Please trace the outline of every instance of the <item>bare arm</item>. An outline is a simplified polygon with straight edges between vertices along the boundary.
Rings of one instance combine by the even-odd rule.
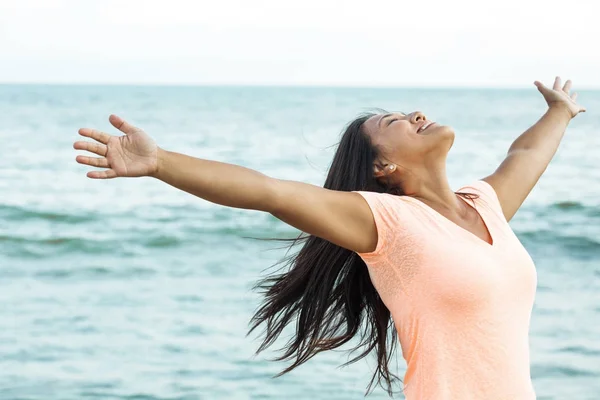
[[[516,213],[544,172],[555,154],[571,119],[585,109],[575,103],[576,94],[569,98],[570,80],[561,88],[560,78],[556,79],[553,91],[538,83],[538,87],[548,103],[549,108],[539,121],[527,130],[515,140],[509,149],[507,156],[494,173],[483,179],[495,189],[501,204],[506,220],[509,221]]]
[[[495,190],[498,195],[506,220],[509,221],[515,214],[547,168],[557,150],[570,119],[563,110],[550,108],[539,121],[522,134],[511,146],[504,160],[492,175],[484,178]]]
[[[241,166],[214,161],[200,159],[177,153],[158,149],[158,168],[152,176],[179,189],[214,203],[230,207],[258,210],[270,213],[279,219],[300,230],[322,238],[342,247],[355,251],[364,252],[374,249],[377,241],[377,234],[372,214],[366,203],[358,193],[336,191],[300,182],[271,178],[259,172]]]
[[[75,149],[88,151],[102,157],[77,156],[76,160],[81,164],[108,169],[88,172],[87,177],[94,179],[111,179],[119,177],[136,177],[151,176],[184,191],[214,203],[230,207],[252,209],[267,212],[302,231],[322,238],[352,251],[367,252],[374,250],[378,239],[374,217],[366,201],[357,193],[337,191],[299,182],[275,179],[254,170],[236,165],[196,158],[182,154],[163,150],[142,130],[128,123],[118,116],[110,115],[109,122],[126,135],[114,136],[94,129],[83,128],[78,131],[81,136],[92,138],[97,142],[78,141],[73,144]]]

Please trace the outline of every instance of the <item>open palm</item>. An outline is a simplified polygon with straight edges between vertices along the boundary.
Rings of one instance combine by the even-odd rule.
[[[151,176],[156,172],[158,163],[158,147],[151,137],[142,130],[133,126],[117,116],[112,115],[108,118],[111,124],[125,134],[124,136],[113,136],[95,129],[83,128],[78,131],[81,136],[92,138],[98,142],[76,141],[73,146],[76,150],[85,150],[102,157],[77,156],[76,161],[81,164],[108,169],[103,171],[92,171],[87,173],[88,178],[101,179],[107,179],[119,177],[132,177]]]
[[[549,107],[561,107],[567,111],[572,118],[581,112],[586,112],[586,108],[577,103],[577,93],[570,93],[572,85],[571,80],[567,80],[562,87],[562,82],[560,77],[556,77],[552,90],[541,83],[542,82],[536,81],[534,83],[540,92],[544,97]]]

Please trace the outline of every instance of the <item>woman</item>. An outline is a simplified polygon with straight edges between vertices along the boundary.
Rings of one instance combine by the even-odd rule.
[[[529,368],[528,332],[537,279],[533,262],[508,224],[551,161],[570,120],[585,109],[576,103],[576,94],[570,95],[570,80],[563,85],[557,77],[552,90],[535,81],[549,108],[539,121],[516,139],[495,173],[453,192],[446,177],[446,158],[455,138],[452,128],[429,121],[422,112],[365,115],[350,123],[342,137],[323,188],[299,182],[275,179],[244,167],[186,156],[160,149],[146,133],[112,114],[109,121],[126,135],[118,137],[83,127],[78,134],[95,139],[97,143],[77,141],[73,148],[92,152],[102,157],[76,156],[77,163],[109,169],[86,174],[93,179],[150,176],[209,201],[225,206],[265,211],[308,234],[297,239],[304,244],[300,251],[288,260],[291,268],[285,273],[265,279],[266,299],[253,318],[252,330],[266,321],[266,336],[258,351],[272,344],[289,322],[296,319],[296,334],[280,359],[294,359],[284,374],[323,350],[335,349],[358,335],[361,352],[355,361],[375,349],[379,363],[369,388],[376,378],[390,392],[394,376],[387,367],[398,336],[407,365],[403,388],[408,400],[479,399],[535,399]]]

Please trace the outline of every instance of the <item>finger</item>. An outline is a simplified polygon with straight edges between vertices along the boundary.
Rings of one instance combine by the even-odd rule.
[[[129,134],[134,132],[138,129],[121,118],[113,114],[109,115],[109,120],[111,124],[122,132],[126,134]]]
[[[554,90],[561,90],[562,82],[560,77],[558,75],[555,79],[555,81],[553,87]]]
[[[100,168],[110,168],[110,166],[107,159],[103,157],[101,158],[96,157],[80,156],[76,156],[76,161],[81,164],[87,165]]]
[[[572,82],[571,80],[567,80],[562,90],[566,93],[569,94],[570,90],[571,90]]]
[[[78,141],[73,144],[74,149],[88,151],[101,156],[106,156],[108,150],[106,145],[98,143],[81,141]]]
[[[105,144],[107,144],[111,136],[109,134],[99,131],[95,129],[87,128],[83,128],[79,129],[78,133],[82,136],[88,137],[98,141],[99,142]]]
[[[545,93],[543,92],[549,90],[544,84],[539,81],[535,81],[534,83],[538,89],[541,93]]]
[[[87,177],[94,179],[111,179],[117,177],[117,175],[115,171],[111,169],[103,171],[92,171],[87,173]]]
[[[579,93],[575,92],[569,97],[574,101],[576,101],[578,96],[578,94]]]

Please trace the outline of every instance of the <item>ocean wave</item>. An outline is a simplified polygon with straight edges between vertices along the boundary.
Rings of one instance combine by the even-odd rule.
[[[600,349],[592,349],[583,345],[574,345],[572,346],[566,346],[559,349],[557,350],[560,352],[576,354],[583,355],[595,356],[596,357],[600,356]]]
[[[559,365],[533,365],[532,368],[532,373],[539,376],[552,377],[596,377],[599,375],[597,373],[591,370],[567,366]]]
[[[587,207],[582,204],[582,203],[574,201],[563,201],[565,202],[560,202],[554,203],[549,207],[552,208],[564,210],[583,210]]]
[[[35,210],[18,206],[4,205],[0,205],[0,219],[7,221],[17,221],[40,220],[74,224],[88,222],[96,220],[98,217],[93,214],[72,214],[59,212]]]
[[[547,207],[547,211],[551,213],[559,211],[570,213],[579,213],[582,215],[594,217],[600,217],[600,207],[596,206],[589,206],[577,201],[564,201],[558,202],[552,204]]]
[[[114,240],[109,241],[72,237],[29,238],[20,236],[0,235],[0,251],[7,255],[19,257],[34,258],[41,258],[68,253],[102,254],[107,253],[125,255],[129,252],[122,242]]]
[[[138,254],[139,249],[172,248],[178,247],[186,241],[177,235],[163,235],[145,236],[140,234],[132,238],[99,239],[90,237],[59,237],[35,238],[4,234],[0,236],[0,251],[12,256],[37,257],[44,257],[50,255],[57,255],[69,253],[108,254],[127,256]]]
[[[534,245],[537,247],[556,246],[560,247],[574,256],[583,256],[600,257],[600,238],[594,238],[587,236],[578,235],[572,236],[561,235],[560,231],[538,230],[536,231],[517,232],[517,236],[522,240],[525,246]]]
[[[87,266],[89,267],[66,268],[55,268],[38,271],[33,275],[37,278],[48,279],[92,279],[131,278],[137,278],[150,276],[155,274],[156,270],[152,268],[138,267],[128,267],[110,268],[103,266]]]
[[[177,247],[185,241],[178,237],[170,235],[158,235],[160,236],[146,238],[137,242],[147,248],[168,248]]]

